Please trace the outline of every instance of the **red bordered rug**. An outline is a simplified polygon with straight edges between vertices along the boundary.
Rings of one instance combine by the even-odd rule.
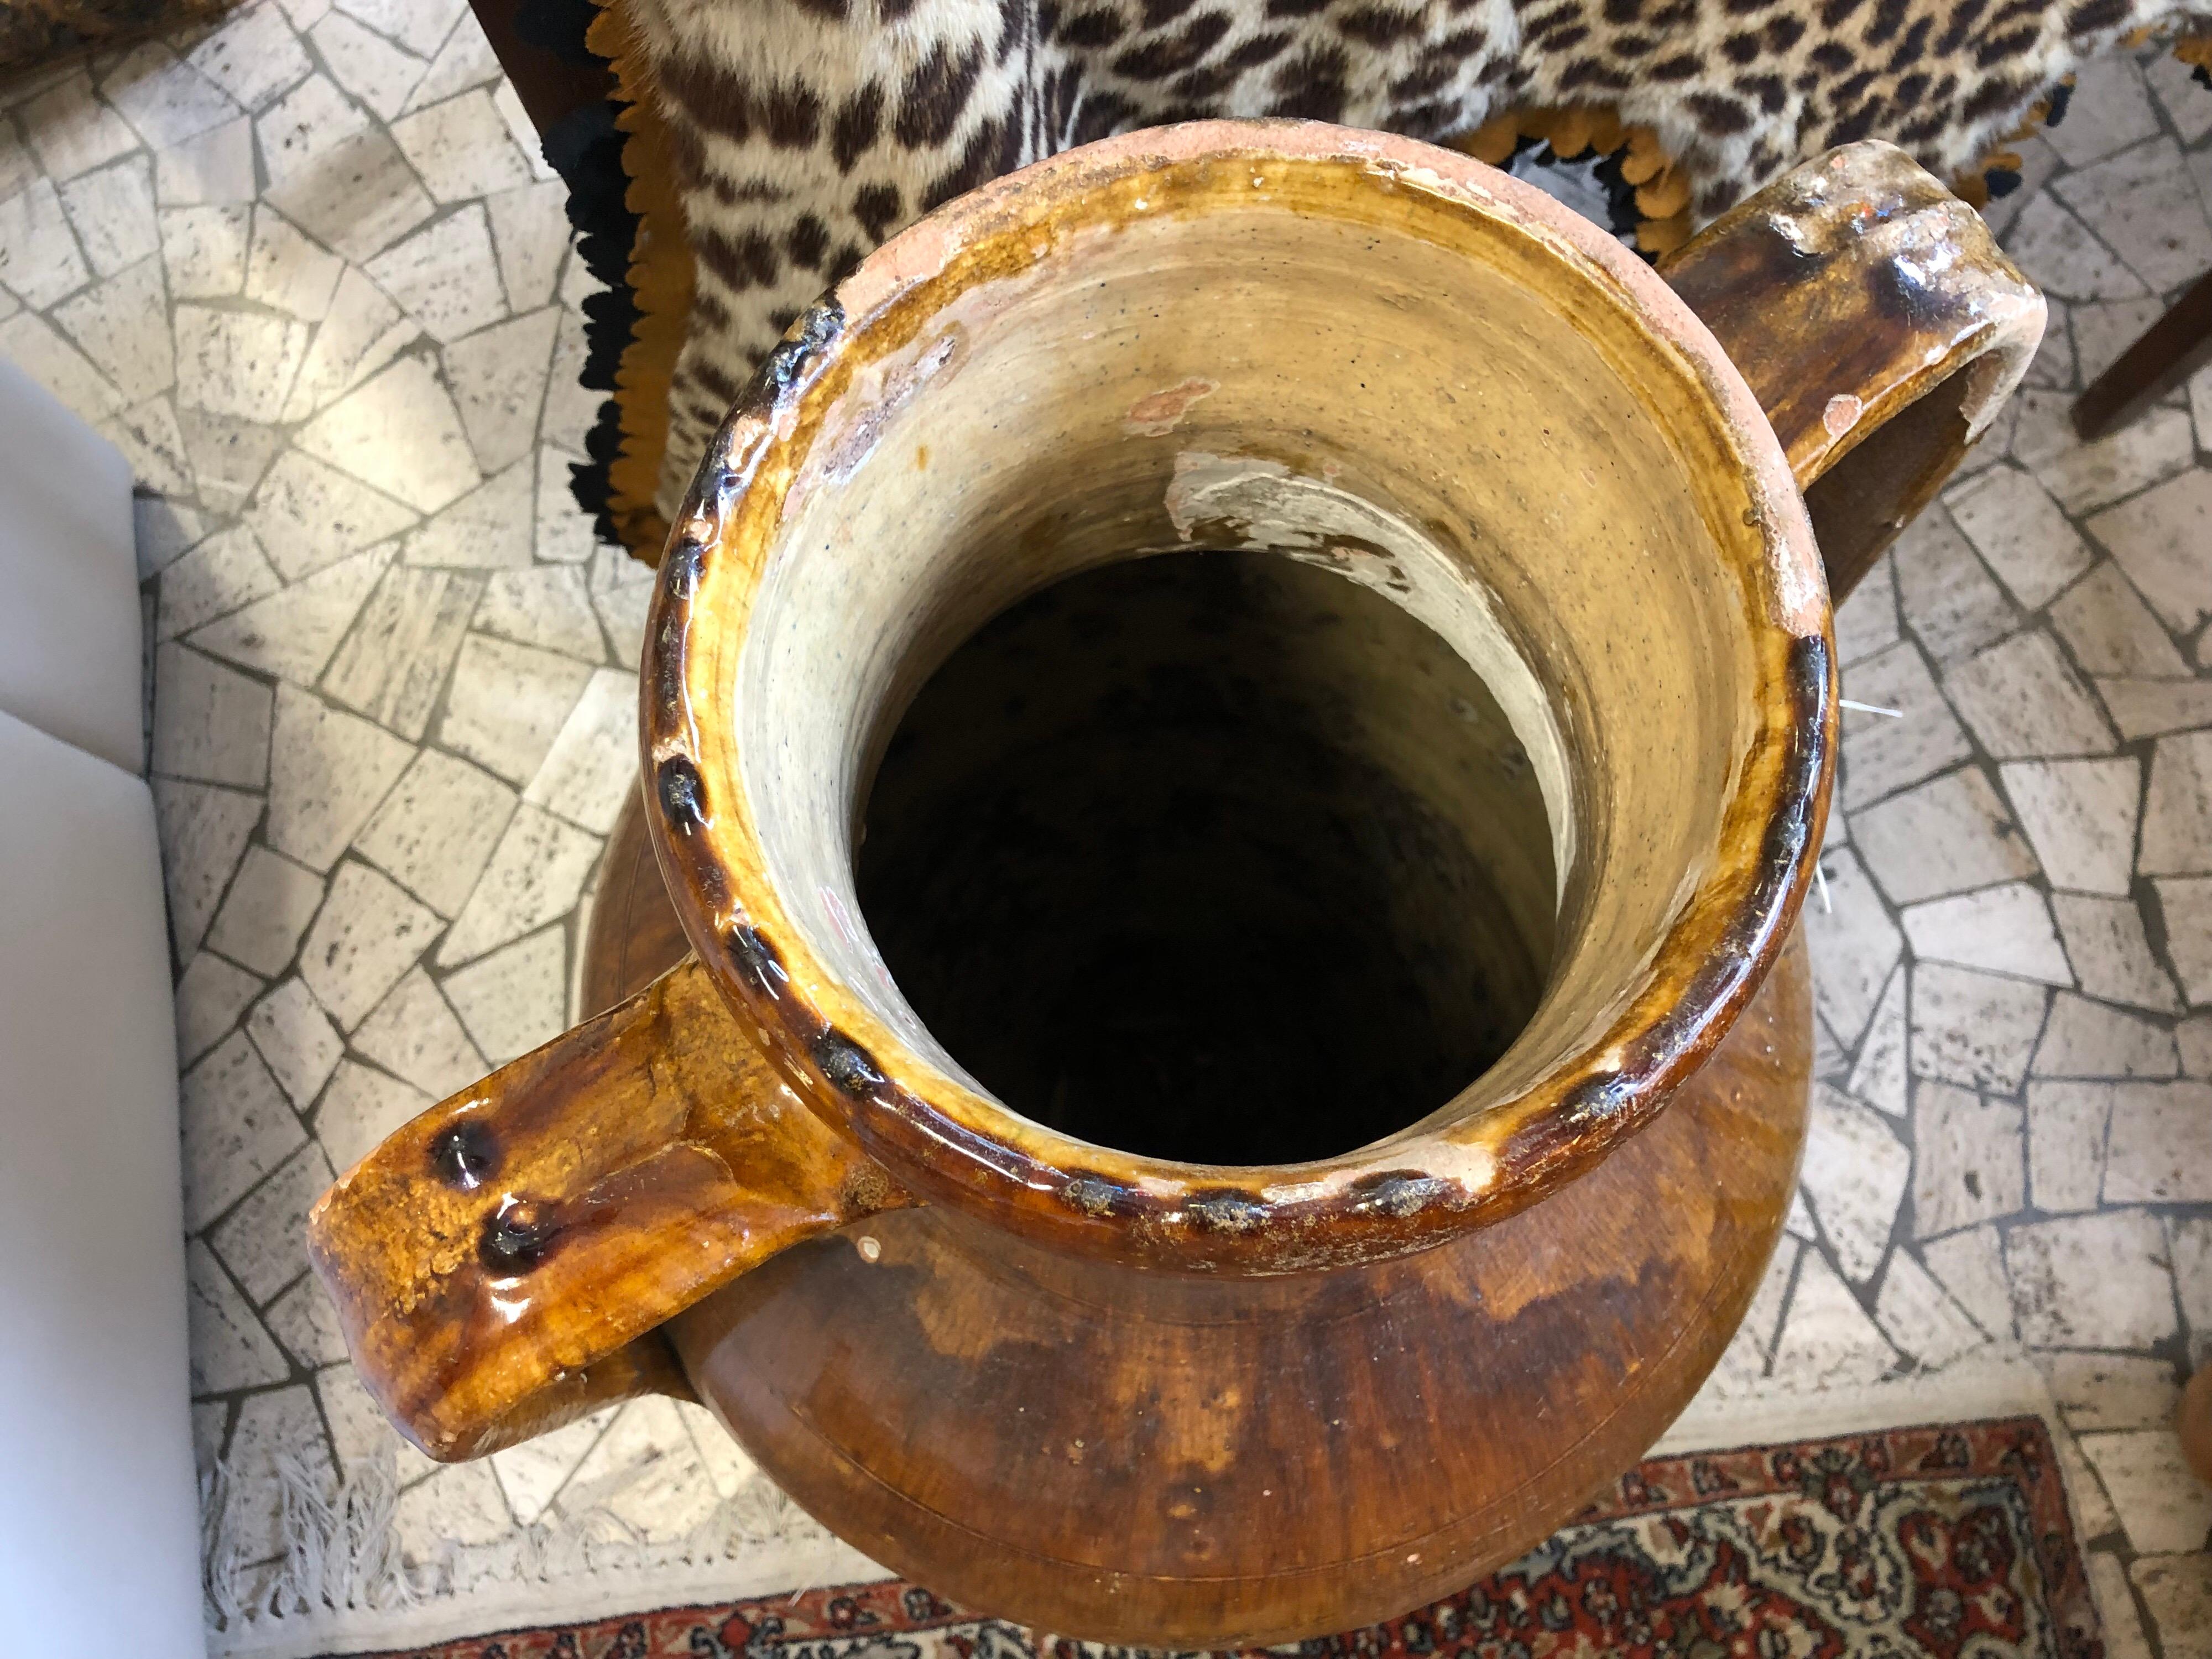
[[[1389,1659],[1536,1659],[1623,1656],[1654,1659],[2093,1659],[2105,1650],[2049,1434],[2038,1417],[1922,1426],[1646,1461],[1538,1550],[1462,1593],[1392,1621],[1273,1651]],[[961,1612],[918,1585],[892,1580],[465,1638],[375,1659],[1083,1659],[1118,1652]]]

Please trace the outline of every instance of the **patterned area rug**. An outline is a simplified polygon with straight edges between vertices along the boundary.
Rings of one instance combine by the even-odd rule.
[[[1471,1659],[1541,1659],[1546,1655],[1674,1656],[1678,1659],[1841,1659],[1841,1656],[2086,1659],[2106,1653],[2047,1428],[2028,1415],[1648,1460],[1536,1551],[1460,1594],[1389,1622],[1271,1651],[1361,1656],[1363,1659],[1462,1654]],[[1124,1652],[961,1612],[919,1585],[893,1580],[473,1638],[387,1655],[391,1659],[1076,1659]]]

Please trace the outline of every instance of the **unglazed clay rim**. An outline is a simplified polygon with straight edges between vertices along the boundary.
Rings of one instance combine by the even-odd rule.
[[[957,199],[882,246],[792,329],[715,435],[672,532],[648,621],[642,666],[641,735],[653,840],[685,931],[736,1012],[813,1107],[844,1128],[921,1198],[956,1204],[1063,1248],[1196,1270],[1288,1271],[1409,1252],[1525,1208],[1649,1121],[1725,1034],[1784,945],[1817,857],[1836,743],[1834,672],[1825,580],[1804,507],[1781,447],[1749,388],[1705,325],[1641,259],[1544,193],[1468,157],[1397,137],[1313,123],[1217,121],[1139,131],[1060,154]],[[732,678],[789,483],[805,456],[799,407],[823,375],[925,285],[1025,239],[1047,208],[1082,211],[1107,184],[1177,166],[1223,162],[1346,166],[1529,239],[1617,301],[1651,348],[1655,372],[1671,360],[1712,411],[1714,447],[1739,466],[1761,554],[1738,574],[1752,588],[1759,726],[1726,807],[1713,870],[1669,925],[1638,996],[1617,1010],[1607,1035],[1507,1103],[1443,1111],[1367,1147],[1310,1164],[1228,1168],[1139,1157],[1073,1139],[1024,1118],[918,1056],[811,948],[776,893],[745,794],[729,710]],[[775,492],[771,507],[748,499],[757,484]],[[766,526],[739,545],[749,513]]]

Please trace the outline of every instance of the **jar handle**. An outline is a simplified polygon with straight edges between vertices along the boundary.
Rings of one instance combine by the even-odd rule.
[[[1883,550],[1934,496],[2020,382],[2040,342],[2046,312],[2041,294],[2000,250],[1981,216],[1894,145],[1870,140],[1840,147],[1806,163],[1720,217],[1658,267],[1734,360],[1774,427],[1805,498],[1835,600],[1839,603]]]
[[[732,1278],[793,1243],[911,1200],[872,1161],[800,1102],[737,1023],[696,957],[688,957],[632,999],[509,1064],[404,1125],[337,1181],[308,1218],[309,1255],[334,1301],[356,1368],[371,1394],[410,1440],[441,1462],[483,1455],[633,1394],[688,1391],[656,1327]]]

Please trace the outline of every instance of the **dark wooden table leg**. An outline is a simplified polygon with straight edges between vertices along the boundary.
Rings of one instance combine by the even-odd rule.
[[[2212,359],[2212,274],[2200,279],[2082,393],[2073,407],[2072,420],[2077,432],[2084,441],[2099,438],[2123,425]]]

